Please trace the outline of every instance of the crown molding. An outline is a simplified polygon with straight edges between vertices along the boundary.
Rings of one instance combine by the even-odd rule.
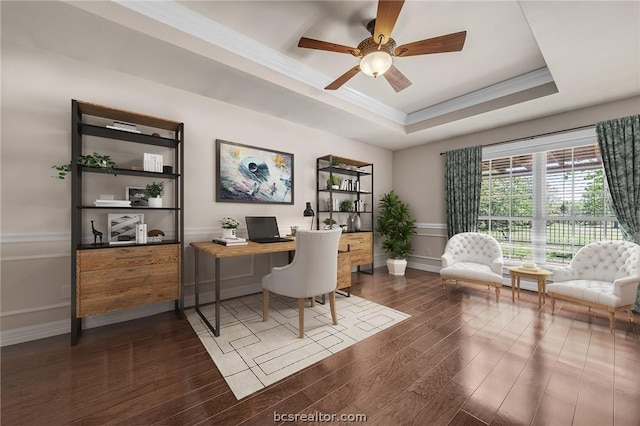
[[[251,61],[306,84],[324,91],[324,87],[331,83],[334,79],[271,48],[228,28],[173,1],[138,1],[114,0],[114,2],[128,9],[160,22],[238,55]],[[329,94],[377,115],[383,117],[402,125],[406,119],[406,114],[352,89],[344,87]]]
[[[325,91],[324,87],[335,79],[333,78],[198,13],[172,0],[151,1],[112,0],[121,6],[235,54],[290,78],[322,91],[325,95],[338,98],[356,107],[403,126],[406,133],[409,126],[458,111],[553,82],[550,71],[545,67],[429,107],[408,114],[400,110],[378,101],[360,92],[344,86],[334,91]]]
[[[554,81],[552,76],[548,68],[545,67],[495,84],[420,110],[412,113],[408,115],[406,120],[405,125],[411,125],[453,112],[467,108],[543,85]]]

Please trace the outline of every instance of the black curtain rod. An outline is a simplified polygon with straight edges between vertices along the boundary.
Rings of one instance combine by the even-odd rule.
[[[590,125],[586,125],[572,128],[559,131],[550,132],[526,137],[513,139],[504,141],[496,142],[484,145],[481,147],[487,147],[497,145],[514,142],[519,141],[523,141],[550,135],[559,134],[582,129],[591,128],[595,126],[595,123]],[[443,155],[447,152],[441,152],[440,155]]]

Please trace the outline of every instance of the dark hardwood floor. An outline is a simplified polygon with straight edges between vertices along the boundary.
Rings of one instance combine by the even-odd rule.
[[[479,285],[462,285],[443,294],[438,275],[409,269],[405,277],[392,277],[380,268],[374,275],[354,274],[352,293],[410,314],[411,318],[244,399],[236,400],[187,321],[181,321],[170,313],[85,331],[78,346],[70,347],[68,334],[7,347],[1,349],[1,425],[111,424],[134,425],[161,424],[272,425],[277,414],[315,414],[315,424],[328,424],[317,415],[366,415],[366,423],[377,425],[597,425],[640,426],[640,364],[639,315],[631,325],[622,314],[617,322],[616,334],[610,334],[607,314],[568,303],[558,303],[559,312],[552,317],[549,304],[538,309],[536,293],[525,292],[512,304],[510,288],[503,288],[501,301],[496,304],[494,293]]]

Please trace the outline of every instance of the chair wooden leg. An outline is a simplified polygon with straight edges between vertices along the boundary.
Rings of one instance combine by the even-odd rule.
[[[265,289],[263,289],[263,321],[267,321],[268,319],[269,298],[269,290]]]
[[[609,317],[611,333],[614,333],[615,331],[615,311],[609,311]]]
[[[500,287],[502,286],[498,285],[495,288],[496,298],[496,302],[499,302],[499,298],[501,289]]]
[[[315,301],[316,303],[315,296],[314,296],[312,297],[311,298],[311,307],[315,307]]]
[[[633,324],[634,320],[631,309],[627,309],[628,319],[631,324],[632,322]]]
[[[441,280],[443,293],[446,293],[447,279],[443,278]]]
[[[334,326],[338,324],[336,310],[335,306],[336,304],[335,291],[332,291],[329,295],[330,309],[333,322]]]
[[[551,305],[552,315],[555,315],[555,298],[553,294],[550,295],[551,301]]]
[[[304,336],[304,316],[305,300],[304,298],[300,298],[298,299],[299,309],[299,338],[303,338]]]

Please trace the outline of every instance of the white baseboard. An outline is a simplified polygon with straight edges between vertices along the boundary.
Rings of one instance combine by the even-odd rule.
[[[13,329],[0,333],[0,347],[8,346],[49,337],[70,333],[71,327],[70,320],[61,320]],[[131,309],[88,317],[83,320],[83,329],[89,329],[150,316],[174,310],[174,302],[165,302]],[[221,290],[221,300],[262,292],[261,282],[248,285]],[[200,304],[215,302],[215,295],[214,291],[200,293]],[[192,308],[195,304],[195,295],[185,297],[185,308]]]

